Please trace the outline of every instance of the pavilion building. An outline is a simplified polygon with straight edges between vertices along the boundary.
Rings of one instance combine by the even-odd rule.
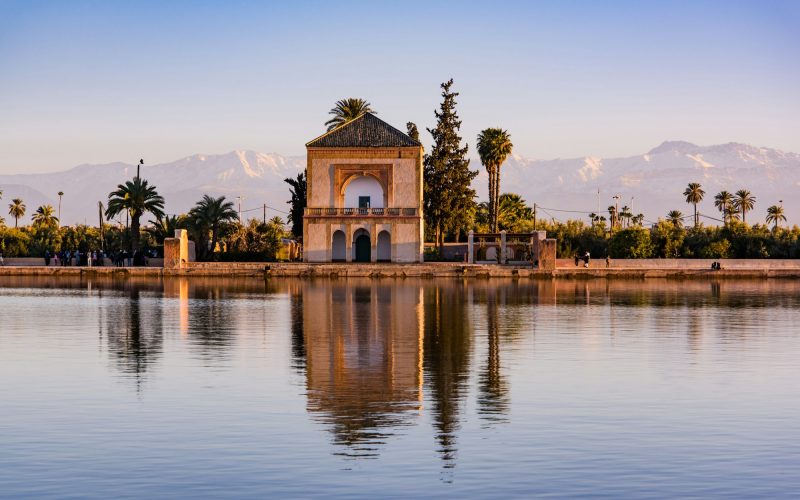
[[[422,262],[424,229],[423,217],[422,170],[423,149],[420,143],[370,113],[364,114],[307,143],[307,207],[304,214],[303,229],[304,261],[309,262],[394,262],[403,263]]]

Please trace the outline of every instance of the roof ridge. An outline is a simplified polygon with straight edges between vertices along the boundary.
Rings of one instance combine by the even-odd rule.
[[[306,146],[323,138],[353,123],[362,118],[367,114],[372,114],[368,112],[363,112],[351,120],[349,120],[341,124],[317,137],[306,143]]]
[[[422,146],[421,142],[412,138],[405,133],[369,112],[363,112],[353,119],[338,126],[306,143],[306,147],[407,147]]]

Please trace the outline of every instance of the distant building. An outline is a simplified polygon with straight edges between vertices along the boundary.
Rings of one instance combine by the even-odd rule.
[[[303,227],[304,261],[311,262],[423,262],[422,167],[422,148],[421,143],[369,113],[365,114],[307,143],[307,207],[305,211]]]

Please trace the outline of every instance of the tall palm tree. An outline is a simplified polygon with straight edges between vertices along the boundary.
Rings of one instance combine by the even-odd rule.
[[[753,210],[756,201],[756,197],[752,195],[750,191],[745,189],[740,189],[735,193],[734,202],[734,208],[742,215],[742,222],[746,223],[746,212]]]
[[[616,206],[611,204],[607,209],[610,217],[610,224],[612,232],[619,224],[619,219]]]
[[[675,210],[671,210],[667,215],[667,220],[677,227],[683,227],[683,215],[681,211]]]
[[[335,105],[328,113],[334,117],[325,122],[328,132],[356,118],[362,114],[368,112],[374,114],[378,114],[371,107],[369,102],[360,98],[347,98],[336,102]]]
[[[55,215],[55,209],[50,205],[43,205],[38,207],[32,218],[34,225],[41,226],[53,227],[58,225],[59,219]]]
[[[15,228],[19,227],[18,226],[18,219],[24,216],[26,212],[26,206],[22,199],[16,198],[18,199],[13,199],[11,204],[9,204],[9,214],[15,218]]]
[[[734,206],[733,205],[734,200],[733,196],[730,192],[723,190],[716,195],[714,204],[717,209],[722,213],[723,217],[723,221],[726,225],[730,221]]]
[[[702,200],[706,192],[702,189],[700,183],[693,182],[689,183],[683,194],[685,197],[687,203],[694,205],[694,225],[696,228],[699,224],[699,219],[697,209],[697,204],[702,201]]]
[[[627,206],[623,206],[619,214],[620,221],[622,222],[624,227],[628,227],[630,225],[631,219],[633,215],[629,207]]]
[[[155,186],[149,185],[147,181],[137,176],[131,181],[127,181],[123,184],[118,185],[116,190],[109,194],[108,206],[105,212],[106,217],[109,221],[115,216],[123,212],[128,212],[131,220],[130,231],[132,250],[138,250],[140,237],[140,219],[143,214],[148,212],[158,218],[163,218],[164,198],[158,194]]]
[[[207,238],[208,233],[211,232],[211,243],[210,250],[212,255],[216,248],[217,241],[220,225],[228,221],[238,220],[238,212],[234,209],[234,205],[232,201],[227,201],[224,196],[217,198],[208,195],[204,195],[202,199],[190,210],[189,216],[199,231],[202,239]],[[201,245],[202,250],[205,254],[205,248]]]
[[[778,228],[780,220],[785,222],[787,220],[785,216],[783,206],[779,205],[773,205],[768,208],[767,211],[766,223],[774,223],[774,229]]]
[[[498,216],[500,197],[500,168],[512,151],[513,147],[510,137],[507,131],[499,128],[487,128],[480,132],[477,139],[477,148],[482,163],[485,167],[489,175],[489,213],[491,230],[496,233],[498,229]]]

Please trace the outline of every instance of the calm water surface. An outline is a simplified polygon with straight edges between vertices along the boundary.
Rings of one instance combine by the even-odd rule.
[[[268,497],[505,497],[541,495],[627,497],[796,497],[800,491],[800,283],[789,281],[565,281],[553,282],[394,280],[381,281],[237,280],[96,281],[42,278],[0,279],[0,497]]]

